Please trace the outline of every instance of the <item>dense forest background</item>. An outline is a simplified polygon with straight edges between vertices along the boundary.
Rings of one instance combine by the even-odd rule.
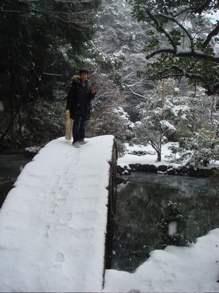
[[[1,1],[0,22],[0,52],[1,82],[0,86],[1,94],[1,124],[0,143],[2,147],[20,147],[38,144],[42,144],[58,136],[63,135],[63,122],[65,111],[65,98],[69,79],[76,69],[83,65],[83,55],[85,51],[86,42],[92,39],[95,32],[94,25],[97,8],[101,3],[98,1],[91,1],[81,4],[78,2],[67,3],[52,0],[42,1],[24,1],[10,0],[8,1]]]
[[[72,75],[76,74],[80,68],[88,68],[90,83],[96,83],[98,91],[93,106],[92,116],[87,126],[87,136],[113,134],[117,139],[120,153],[122,153],[122,143],[126,142],[152,145],[156,151],[160,161],[162,144],[167,141],[179,141],[179,147],[176,151],[181,152],[184,160],[188,159],[188,152],[193,150],[192,162],[206,164],[212,159],[218,159],[218,110],[219,76],[218,72],[219,54],[218,36],[219,30],[219,22],[213,18],[218,9],[218,1],[171,1],[157,0],[154,6],[148,0],[134,1],[113,0],[61,1],[30,1],[2,0],[0,6],[0,63],[1,69],[0,89],[1,93],[0,104],[0,148],[22,148],[32,146],[42,146],[50,140],[64,135],[66,98]]]

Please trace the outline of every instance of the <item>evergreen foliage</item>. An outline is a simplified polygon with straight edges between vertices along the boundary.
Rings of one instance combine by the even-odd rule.
[[[184,213],[183,212],[180,208],[180,204],[169,201],[166,207],[164,208],[163,209],[161,219],[159,223],[158,222],[158,227],[161,233],[161,244],[163,248],[164,248],[169,245],[180,246],[184,246],[188,244],[188,240],[186,237],[186,232],[187,228],[186,224],[187,220]]]
[[[188,89],[184,94],[182,89],[176,87],[176,84],[172,78],[161,82],[158,86],[153,96],[147,99],[146,102],[140,104],[138,108],[139,112],[139,121],[135,122],[133,129],[135,136],[132,142],[145,145],[149,144],[154,148],[157,153],[157,160],[160,161],[161,157],[162,144],[169,140],[179,141],[179,147],[172,147],[173,155],[173,161],[186,165],[187,164],[196,166],[201,165],[207,166],[210,161],[218,158],[218,113],[216,107],[217,101],[214,96],[209,97],[203,92],[203,88],[197,87]]]
[[[186,137],[181,136],[179,140],[179,147],[172,147],[172,153],[178,153],[179,157],[178,157],[177,161],[186,165],[191,165],[195,167],[199,166],[203,166],[207,167],[211,160],[219,160],[219,139],[215,130],[212,126],[205,123],[198,131],[186,136]]]
[[[65,89],[64,85],[76,66],[81,66],[77,56],[82,53],[84,49],[84,43],[91,39],[94,33],[95,14],[98,6],[100,4],[99,0],[95,0],[83,3],[75,2],[66,2],[50,0],[46,1],[30,1],[2,0],[0,6],[0,80],[1,100],[5,109],[0,114],[3,118],[3,124],[0,130],[0,143],[4,145],[3,140],[8,136],[19,136],[19,134],[14,132],[21,120],[20,118],[23,114],[24,106],[28,104],[34,105],[38,99],[46,100],[51,103],[58,98],[56,94],[57,89],[64,91]]]
[[[13,131],[5,136],[4,140],[1,146],[5,148],[19,148],[33,146],[41,146],[51,140],[59,137],[64,135],[65,129],[64,127],[65,123],[65,103],[62,101],[53,101],[52,103],[42,99],[38,99],[36,103],[27,104],[22,107],[22,114],[17,116],[16,123],[13,127]],[[2,120],[2,125],[6,124],[8,119],[7,115],[3,116],[0,111],[1,122]]]
[[[151,29],[149,33],[151,39],[146,43],[145,50],[147,53],[146,59],[156,57],[153,61],[147,64],[147,69],[148,77],[152,79],[160,79],[170,77],[181,78],[182,76],[186,77],[192,82],[198,83],[206,89],[209,95],[219,93],[219,81],[218,68],[219,60],[217,44],[218,44],[219,22],[212,22],[208,19],[209,14],[216,12],[219,6],[218,1],[211,0],[207,1],[203,0],[198,1],[194,0],[190,1],[170,1],[158,0],[154,1],[146,0],[132,0],[128,1],[133,5],[133,16],[139,21],[147,22]]]

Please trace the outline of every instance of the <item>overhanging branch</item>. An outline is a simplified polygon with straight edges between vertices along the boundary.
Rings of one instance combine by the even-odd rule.
[[[192,57],[204,60],[213,61],[211,62],[219,63],[219,57],[216,57],[212,55],[207,55],[209,54],[204,53],[201,51],[192,51],[194,52],[187,50],[189,51],[182,51],[184,50],[180,51],[180,50],[174,55],[177,57]]]
[[[177,19],[161,13],[158,15],[173,22],[177,24],[185,33],[188,37],[190,41],[191,46],[190,46],[192,51],[194,50],[194,46],[193,39],[191,35],[185,27],[177,21]]]
[[[194,7],[194,9],[193,9],[195,13],[199,13],[200,14],[206,9],[207,9],[212,1],[213,0],[209,0],[205,1],[202,5],[198,7]]]
[[[173,54],[177,53],[172,49],[170,48],[168,49],[161,49],[157,50],[146,56],[146,59],[149,59],[155,56],[156,55],[158,55],[162,53],[166,53],[169,54],[167,53]]]
[[[205,84],[205,88],[207,89],[208,95],[212,95],[218,92],[219,88],[219,82],[214,83],[216,84],[210,85],[205,83],[205,78],[203,75],[191,72],[189,72],[185,69],[183,69],[176,65],[171,65],[173,66],[167,67],[162,71],[159,71],[158,74],[163,77],[161,78],[175,77],[179,78],[183,76],[187,78],[195,80],[199,80]],[[179,73],[178,74],[174,74],[170,71],[173,70]],[[167,75],[164,75],[165,74]]]
[[[216,26],[208,35],[206,39],[202,44],[202,47],[205,48],[210,42],[212,38],[213,37],[219,34],[219,21],[217,21],[217,25]]]
[[[162,33],[165,33],[163,34],[167,37],[170,42],[172,46],[174,51],[178,50],[177,49],[177,47],[175,42],[171,36],[164,28],[156,18],[151,12],[149,9],[146,9],[146,12],[147,14],[150,18],[155,24]]]
[[[219,63],[219,57],[214,56],[210,55],[207,54],[202,52],[203,51],[199,51],[193,50],[195,51],[187,50],[179,50],[175,52],[176,51],[171,48],[164,49],[166,48],[157,50],[146,56],[146,59],[149,59],[156,55],[158,55],[162,53],[168,53],[172,54],[176,57],[192,57],[200,59],[205,60],[211,61],[215,63]]]
[[[178,71],[181,75],[186,77],[188,78],[195,79],[204,80],[204,77],[200,74],[189,73],[189,72],[184,69],[183,69],[176,65],[171,65],[173,66],[167,67],[160,73],[163,73],[167,71],[173,70]]]

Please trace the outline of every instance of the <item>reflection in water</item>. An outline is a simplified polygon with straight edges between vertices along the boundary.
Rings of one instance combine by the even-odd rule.
[[[120,176],[119,178],[128,180],[124,183],[117,184],[117,200],[116,205],[115,228],[113,244],[112,269],[132,271],[148,258],[150,252],[155,249],[160,249],[160,233],[157,228],[157,224],[160,220],[162,209],[166,206],[169,201],[181,203],[181,209],[188,219],[187,226],[188,230],[185,234],[188,238],[193,239],[205,235],[209,231],[219,226],[218,210],[218,195],[214,189],[209,187],[207,179],[203,178],[195,178],[183,176],[172,176],[139,172],[135,172],[129,176]]]
[[[23,153],[24,154],[9,154],[11,155],[0,154],[0,165],[1,163],[0,172],[0,207],[1,207],[4,201],[4,200],[8,193],[13,187],[13,185],[21,171],[24,166],[30,161],[31,161],[32,157],[27,155]]]

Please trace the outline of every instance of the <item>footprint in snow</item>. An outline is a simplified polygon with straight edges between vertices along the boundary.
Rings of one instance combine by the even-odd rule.
[[[43,230],[42,230],[41,234],[41,238],[48,238],[49,236],[50,224],[47,224]]]
[[[55,202],[51,202],[48,206],[48,208],[47,208],[49,213],[52,214],[56,213],[55,212],[55,208],[56,210],[57,204]]]
[[[69,192],[66,190],[60,190],[58,195],[57,198],[57,202],[60,203],[65,202],[69,196]]]
[[[56,254],[53,261],[53,267],[56,268],[60,268],[62,264],[65,260],[65,258],[63,254],[64,253],[59,252],[57,253]]]
[[[70,212],[66,214],[62,217],[62,218],[58,225],[57,224],[57,229],[62,230],[60,229],[64,229],[67,225],[68,222],[71,221],[71,220],[73,216],[74,215]]]

